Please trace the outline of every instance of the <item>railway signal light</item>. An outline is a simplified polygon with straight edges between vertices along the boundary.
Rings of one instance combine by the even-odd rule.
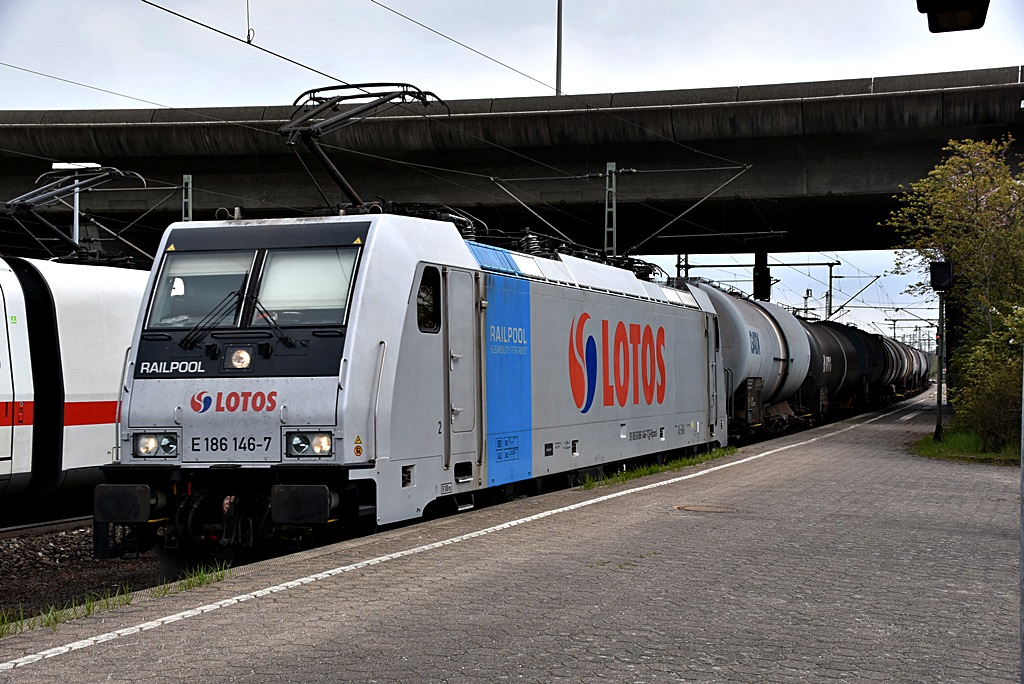
[[[932,289],[940,292],[944,292],[952,289],[953,281],[953,271],[952,262],[940,261],[930,263],[930,284]]]
[[[771,279],[770,268],[766,266],[754,269],[754,299],[766,301],[770,299],[771,283]]]
[[[771,294],[771,277],[767,252],[759,251],[755,253],[753,273],[753,295],[754,299],[764,301],[769,301]]]
[[[935,33],[979,29],[984,25],[990,0],[917,0],[918,11],[927,15],[930,32]]]

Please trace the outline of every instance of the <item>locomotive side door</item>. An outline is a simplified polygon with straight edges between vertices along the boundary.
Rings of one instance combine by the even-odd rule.
[[[705,328],[707,364],[708,374],[707,382],[708,392],[708,413],[709,439],[714,439],[714,431],[719,419],[718,406],[718,364],[720,353],[718,318],[705,314]]]
[[[449,467],[452,454],[475,452],[474,432],[477,428],[477,407],[479,400],[477,330],[478,332],[477,285],[475,274],[446,268],[443,272],[445,295],[446,336],[445,342],[447,373],[446,378],[447,414],[445,466]]]

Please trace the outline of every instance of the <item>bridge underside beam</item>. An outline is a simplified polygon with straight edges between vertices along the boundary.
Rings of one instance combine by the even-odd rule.
[[[636,253],[689,253],[879,249],[896,247],[898,239],[884,224],[901,189],[922,178],[941,159],[943,146],[952,138],[993,139],[1009,134],[1024,140],[1024,87],[1015,68],[898,79],[876,79],[742,89],[592,96],[589,111],[571,97],[452,102],[452,116],[395,116],[367,121],[322,139],[327,152],[364,199],[382,198],[405,204],[446,205],[475,215],[513,244],[526,228],[543,235],[554,232],[491,181],[497,177],[518,199],[577,243],[600,250],[603,244],[606,163],[615,161],[619,251],[626,251],[661,230]],[[324,172],[313,172],[322,194],[275,131],[289,113],[279,106],[191,112],[152,110],[100,112],[0,112],[0,201],[28,192],[52,160],[96,162],[144,175],[153,191],[86,192],[81,205],[117,231],[147,212],[124,236],[151,251],[168,223],[180,217],[182,175],[193,176],[193,219],[213,219],[220,208],[239,208],[245,218],[279,217],[334,210],[345,199]],[[34,244],[12,220],[0,216],[0,250],[10,251]],[[743,168],[750,168],[683,217],[672,222]],[[66,211],[58,207],[46,216],[59,225],[71,223]]]

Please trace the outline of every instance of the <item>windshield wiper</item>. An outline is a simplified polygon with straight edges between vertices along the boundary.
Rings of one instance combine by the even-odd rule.
[[[241,294],[241,290],[236,290],[227,295],[183,337],[179,343],[180,347],[187,350],[197,347],[209,332],[221,322],[225,316],[236,308],[238,300]]]
[[[259,300],[257,296],[253,293],[246,297],[254,304],[255,309],[259,314],[259,318],[266,321],[268,325],[275,334],[280,342],[291,348],[295,347],[296,343],[276,322],[276,315],[267,310]]]

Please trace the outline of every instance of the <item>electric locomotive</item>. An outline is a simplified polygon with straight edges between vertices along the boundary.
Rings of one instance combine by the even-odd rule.
[[[484,490],[509,491],[520,483],[680,449],[701,449],[727,442],[726,413],[718,398],[725,384],[715,312],[706,292],[686,286],[676,289],[640,280],[630,271],[566,255],[532,256],[465,240],[453,223],[387,214],[313,218],[179,223],[166,230],[137,324],[122,391],[118,454],[95,493],[96,554],[102,557],[159,544],[173,552],[254,550],[278,543],[297,543],[312,531],[362,522],[385,524],[421,517],[430,506],[470,507]]]

